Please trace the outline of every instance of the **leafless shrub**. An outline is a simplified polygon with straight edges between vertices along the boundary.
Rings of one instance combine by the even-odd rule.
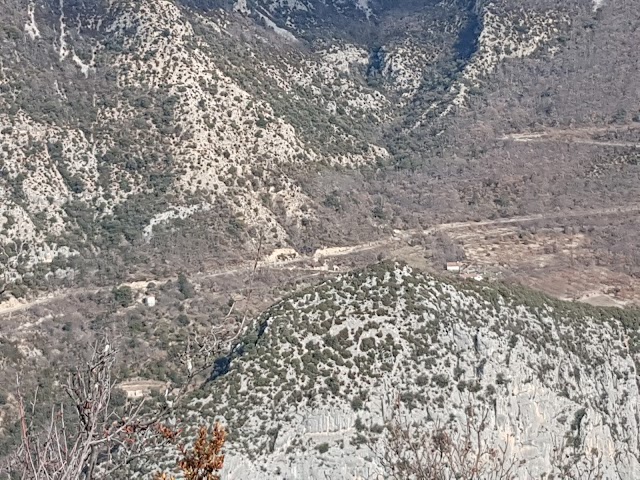
[[[571,447],[566,438],[555,442],[551,458],[551,464],[555,473],[550,474],[546,476],[547,479],[582,480],[600,480],[603,478],[602,465],[602,454],[595,449],[591,450],[587,456],[582,450]]]
[[[451,480],[455,479],[466,480],[515,480],[515,471],[518,464],[506,455],[506,447],[496,447],[488,444],[484,437],[487,426],[488,410],[477,411],[469,406],[466,410],[464,421],[459,425],[449,424],[445,426],[435,426],[429,429],[413,426],[409,423],[395,418],[388,423],[382,447],[376,450],[378,459],[384,470],[385,478],[392,480]]]
[[[424,424],[414,424],[400,419],[396,411],[387,426],[381,443],[372,448],[384,472],[384,479],[396,480],[514,480],[519,477],[518,470],[526,461],[516,459],[509,455],[506,445],[494,445],[489,442],[487,433],[489,409],[470,407],[465,408],[463,422],[450,422],[443,426],[438,424],[428,427]],[[572,444],[569,438],[563,438],[554,443],[549,465],[550,472],[543,474],[540,478],[546,479],[589,480],[602,480],[603,476],[602,456],[596,449],[588,453]]]

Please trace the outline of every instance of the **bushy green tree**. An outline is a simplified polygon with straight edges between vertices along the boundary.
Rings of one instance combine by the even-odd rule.
[[[130,306],[133,302],[133,290],[127,286],[117,287],[112,290],[113,296],[116,303],[122,307],[126,307]]]

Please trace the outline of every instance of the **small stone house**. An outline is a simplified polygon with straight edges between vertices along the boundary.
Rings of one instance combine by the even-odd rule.
[[[463,268],[463,264],[459,262],[447,262],[446,265],[446,270],[453,273],[459,273],[461,272]]]

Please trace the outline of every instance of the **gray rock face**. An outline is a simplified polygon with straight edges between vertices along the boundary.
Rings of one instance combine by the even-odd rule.
[[[462,425],[466,408],[482,409],[489,415],[483,434],[486,443],[505,449],[508,458],[518,463],[517,478],[527,479],[558,471],[558,450],[567,455],[579,454],[585,463],[595,460],[605,478],[640,479],[638,456],[638,388],[634,352],[636,319],[633,313],[606,311],[555,301],[530,292],[477,284],[450,284],[399,265],[382,265],[361,273],[344,276],[276,304],[261,318],[264,331],[255,343],[245,345],[245,353],[233,361],[231,372],[215,381],[203,401],[201,414],[223,416],[234,436],[226,464],[226,479],[260,478],[317,479],[384,478],[376,453],[383,447],[384,426],[393,416],[425,429],[451,422]]]

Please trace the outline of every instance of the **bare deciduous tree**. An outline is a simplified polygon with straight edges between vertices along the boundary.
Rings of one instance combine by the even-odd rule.
[[[49,421],[45,429],[37,428],[30,419],[34,416],[37,400],[32,401],[28,410],[18,382],[17,394],[21,427],[21,444],[4,469],[11,474],[18,474],[22,480],[66,480],[112,478],[114,472],[126,466],[133,460],[166,443],[171,443],[179,432],[175,431],[173,436],[166,435],[167,429],[164,423],[171,415],[178,402],[183,399],[194,379],[212,363],[212,358],[221,351],[223,344],[215,334],[208,339],[198,338],[193,340],[183,358],[187,368],[183,385],[176,392],[165,392],[165,404],[147,411],[144,399],[120,408],[112,402],[117,387],[112,375],[117,352],[106,340],[95,345],[90,360],[69,375],[63,387],[67,401],[52,406]]]

